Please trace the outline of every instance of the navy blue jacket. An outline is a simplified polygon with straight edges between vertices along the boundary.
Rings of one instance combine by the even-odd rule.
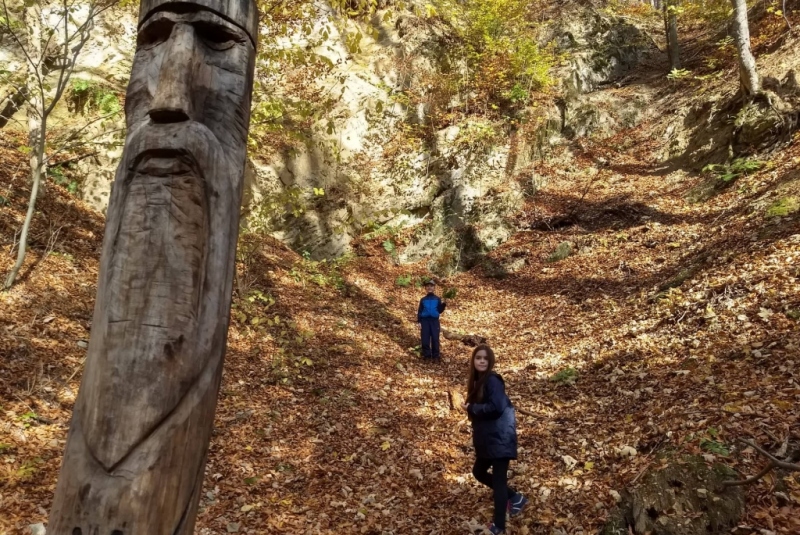
[[[468,412],[473,428],[473,441],[477,458],[484,459],[517,459],[517,439],[515,410],[505,391],[504,381],[498,374],[491,372],[484,386],[484,394],[482,403],[471,403],[468,408]]]
[[[420,301],[418,309],[418,322],[425,318],[429,318],[438,319],[440,314],[446,309],[446,303],[443,303],[439,297],[434,294],[426,294]]]

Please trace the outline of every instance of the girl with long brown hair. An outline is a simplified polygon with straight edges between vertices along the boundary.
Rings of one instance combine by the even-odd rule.
[[[472,353],[470,361],[467,399],[462,406],[467,412],[473,428],[473,442],[475,447],[476,459],[473,469],[473,475],[479,482],[493,489],[494,507],[494,520],[486,527],[492,535],[505,533],[506,515],[507,511],[512,517],[521,513],[528,501],[525,497],[507,485],[507,474],[510,461],[517,458],[517,445],[516,422],[514,407],[505,392],[505,384],[501,376],[494,372],[495,354],[488,345],[483,344],[477,346]],[[489,467],[493,471],[489,475]]]

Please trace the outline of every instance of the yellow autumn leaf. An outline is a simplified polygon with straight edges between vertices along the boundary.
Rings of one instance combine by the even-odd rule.
[[[384,441],[381,445],[381,449],[384,451],[388,450],[391,446],[390,442],[386,441]]]
[[[731,413],[736,413],[741,412],[742,408],[738,405],[733,403],[725,404],[722,408],[723,411]]]
[[[792,409],[794,405],[793,403],[787,401],[779,400],[773,400],[773,404],[780,409],[783,410],[787,411]]]

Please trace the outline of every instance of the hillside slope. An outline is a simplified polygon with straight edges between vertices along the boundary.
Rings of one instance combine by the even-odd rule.
[[[516,404],[534,415],[519,415],[521,453],[511,481],[536,503],[514,526],[516,533],[593,534],[609,516],[616,492],[640,476],[660,451],[675,450],[709,455],[748,476],[758,472],[764,461],[752,452],[734,451],[736,437],[750,438],[776,449],[786,436],[792,444],[800,440],[800,142],[796,135],[769,156],[761,169],[744,171],[729,185],[713,174],[698,175],[656,157],[669,149],[670,140],[652,134],[667,123],[647,122],[606,139],[578,139],[564,155],[536,168],[547,184],[525,200],[516,217],[517,233],[473,269],[442,282],[458,291],[442,320],[446,329],[487,336],[498,353],[500,369]],[[382,244],[389,238],[401,248],[408,234],[378,234],[354,241],[354,254],[335,262],[316,262],[299,256],[274,239],[247,234],[240,239],[238,275],[226,363],[197,528],[197,533],[460,534],[489,517],[490,495],[472,480],[469,425],[460,411],[450,409],[447,390],[463,388],[470,348],[444,340],[442,365],[423,365],[412,349],[418,344],[414,316],[421,292],[413,282],[427,274],[423,265],[398,266]],[[103,218],[58,186],[49,186],[37,207],[30,256],[19,284],[0,297],[0,533],[21,533],[28,524],[46,521],[88,341],[103,227]],[[737,533],[800,533],[800,482],[788,476],[778,496],[772,479],[747,487],[748,509]],[[4,138],[0,147],[0,243],[7,254],[24,212],[27,197],[26,162],[15,149],[20,140]],[[698,104],[692,82],[680,87],[651,76],[659,110],[679,99]],[[574,253],[560,261],[548,261],[559,246]],[[692,191],[712,191],[704,202],[690,202]],[[797,41],[788,41],[779,52],[796,56]],[[615,452],[626,445],[638,453],[622,458]],[[13,258],[1,255],[0,271],[6,272]],[[622,94],[632,88],[605,89]]]

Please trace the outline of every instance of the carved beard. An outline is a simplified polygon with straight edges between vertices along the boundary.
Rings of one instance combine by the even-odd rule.
[[[94,405],[82,407],[83,423],[89,449],[108,472],[114,470],[168,418],[180,420],[181,405],[187,413],[206,390],[221,365],[223,351],[210,348],[215,333],[206,327],[219,325],[218,317],[228,317],[223,309],[225,291],[219,280],[232,266],[217,265],[229,254],[220,254],[221,244],[212,239],[208,229],[231,223],[230,210],[238,210],[242,188],[230,180],[242,174],[244,153],[237,163],[225,155],[212,131],[196,121],[157,125],[147,121],[129,136],[111,202],[118,208],[109,214],[106,239],[114,240],[107,251],[107,268],[97,294],[110,297],[97,305],[107,307],[94,317],[103,323],[92,328],[101,330],[101,336],[92,336],[90,347],[83,399],[95,399]],[[204,286],[211,289],[203,306],[200,298]],[[119,392],[127,391],[127,400],[120,404]]]

